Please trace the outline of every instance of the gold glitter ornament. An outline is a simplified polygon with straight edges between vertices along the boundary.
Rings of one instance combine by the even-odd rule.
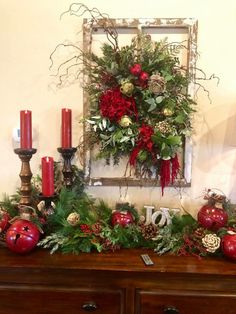
[[[78,225],[80,220],[80,216],[79,213],[74,212],[68,215],[70,216],[67,217],[67,221],[70,225],[74,226]]]
[[[120,126],[125,128],[132,124],[132,121],[129,116],[125,115],[123,116],[122,116],[119,122],[119,124]]]
[[[163,114],[168,117],[173,115],[173,110],[169,108],[164,108],[163,110]]]
[[[134,85],[130,82],[129,81],[126,81],[122,82],[120,89],[121,93],[125,95],[126,96],[130,97],[132,94],[134,89]]]

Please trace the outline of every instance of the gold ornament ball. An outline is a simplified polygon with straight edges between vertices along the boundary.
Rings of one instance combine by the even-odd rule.
[[[119,124],[120,126],[125,128],[126,127],[127,127],[132,124],[132,121],[129,116],[125,115],[123,116],[122,116],[119,122]]]
[[[173,110],[169,108],[164,108],[163,110],[163,114],[166,116],[172,116],[173,114]]]
[[[80,221],[80,217],[79,213],[74,212],[68,215],[70,216],[67,217],[67,221],[70,225],[74,226],[78,225],[79,221]]]
[[[121,93],[129,97],[130,96],[132,95],[134,89],[134,85],[130,82],[126,82],[122,83],[122,84],[120,88]]]

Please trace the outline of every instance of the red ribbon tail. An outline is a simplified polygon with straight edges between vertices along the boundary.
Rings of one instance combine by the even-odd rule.
[[[135,147],[131,153],[130,157],[129,162],[131,166],[135,166],[138,153],[139,153],[140,149],[139,147]]]
[[[172,158],[171,159],[171,164],[172,168],[171,179],[173,185],[174,181],[175,180],[180,169],[180,165],[179,163],[177,154]]]
[[[160,171],[160,180],[162,192],[162,197],[164,194],[164,189],[170,182],[170,160],[163,160],[162,158],[161,162]]]

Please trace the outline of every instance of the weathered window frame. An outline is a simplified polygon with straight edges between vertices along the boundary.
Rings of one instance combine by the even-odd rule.
[[[137,34],[140,33],[145,32],[145,28],[155,28],[183,29],[187,34],[187,61],[188,73],[192,78],[188,88],[188,93],[194,98],[194,83],[197,54],[197,20],[192,18],[156,18],[154,19],[111,19],[117,29],[137,29]],[[86,183],[91,186],[152,186],[154,185],[159,186],[159,181],[152,179],[144,179],[129,177],[91,177],[91,152],[85,145],[84,150],[84,170]],[[186,137],[183,149],[183,163],[182,167],[183,171],[183,175],[176,184],[186,187],[191,186],[192,151],[191,139]],[[84,19],[83,26],[83,52],[90,52],[94,30],[102,29],[97,23],[91,23],[91,19]],[[88,111],[89,105],[86,93],[84,91],[84,105],[83,109],[85,117]]]

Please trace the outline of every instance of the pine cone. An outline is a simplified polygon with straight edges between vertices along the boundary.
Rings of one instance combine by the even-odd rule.
[[[151,223],[146,225],[144,224],[140,225],[142,235],[146,240],[151,239],[155,237],[156,237],[157,233],[157,226]]]
[[[92,230],[95,235],[99,235],[102,230],[102,226],[100,222],[98,222],[92,225]]]
[[[193,233],[193,236],[198,239],[202,239],[205,235],[205,229],[201,227],[197,228]]]
[[[206,234],[204,238],[202,239],[202,243],[204,247],[205,247],[208,252],[213,253],[220,247],[221,239],[215,234]]]

